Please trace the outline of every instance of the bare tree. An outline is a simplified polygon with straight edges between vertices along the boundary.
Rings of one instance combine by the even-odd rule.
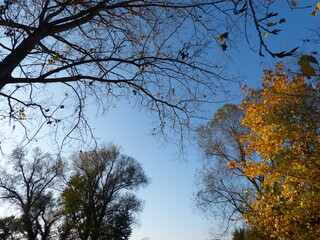
[[[173,127],[177,133],[189,126],[189,118],[197,115],[201,103],[214,102],[217,96],[224,88],[224,82],[228,81],[227,72],[219,59],[215,62],[209,62],[207,56],[217,51],[216,45],[223,53],[243,31],[245,39],[250,32],[256,37],[259,55],[268,53],[274,57],[292,56],[293,50],[279,52],[271,50],[263,38],[264,31],[275,35],[280,31],[276,29],[283,21],[274,13],[270,13],[270,9],[275,1],[262,1],[246,0],[234,1],[208,0],[194,1],[112,0],[69,0],[29,0],[23,1],[3,0],[0,7],[0,31],[1,35],[0,50],[0,81],[1,97],[7,101],[8,106],[2,106],[1,113],[2,121],[9,121],[14,129],[19,125],[23,127],[24,135],[23,141],[27,142],[47,134],[54,134],[54,140],[61,145],[76,139],[91,140],[91,133],[84,112],[85,106],[92,103],[106,110],[120,99],[128,99],[133,103],[155,114],[160,124],[153,130],[162,132],[167,127]],[[65,134],[59,135],[59,130]],[[271,26],[270,21],[276,23]]]
[[[244,111],[239,109],[237,105],[230,104],[226,104],[215,113],[213,119],[206,124],[199,127],[197,131],[199,147],[204,153],[203,167],[198,172],[197,179],[199,188],[195,196],[196,203],[199,209],[206,213],[219,212],[221,209],[223,214],[227,214],[227,218],[235,220],[248,210],[247,200],[255,198],[249,189],[253,189],[259,192],[261,189],[261,181],[264,180],[258,177],[252,178],[245,176],[241,165],[249,161],[248,157],[245,152],[245,145],[241,143],[239,138],[244,134],[248,133],[249,130],[241,125],[241,121],[244,115]]]
[[[34,240],[39,239],[46,240],[50,239],[50,236],[53,225],[57,220],[57,216],[56,202],[52,192],[50,189],[61,172],[61,167],[59,161],[55,161],[50,155],[42,153],[39,149],[35,149],[32,162],[26,159],[26,154],[22,149],[18,148],[12,152],[12,158],[8,162],[8,166],[12,166],[12,170],[8,167],[2,170],[0,176],[0,198],[2,201],[9,202],[17,209],[18,213],[11,221],[20,226],[19,230],[16,234],[21,234],[26,238],[30,240]],[[17,237],[15,234],[15,240]]]

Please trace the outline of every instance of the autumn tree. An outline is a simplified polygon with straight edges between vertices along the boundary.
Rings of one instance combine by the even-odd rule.
[[[230,220],[235,220],[243,215],[249,208],[248,200],[254,198],[257,192],[261,192],[261,184],[262,178],[259,176],[249,177],[244,174],[243,167],[237,167],[237,164],[244,164],[249,160],[245,151],[246,144],[240,142],[240,137],[248,133],[249,129],[241,125],[241,121],[244,115],[244,111],[234,104],[226,104],[217,110],[211,121],[201,126],[197,130],[198,135],[197,138],[200,149],[204,152],[203,166],[198,170],[197,177],[198,188],[195,197],[197,207],[206,213],[214,212],[215,214],[219,209],[223,209],[223,218],[227,217]]]
[[[82,0],[31,0],[21,1],[7,0],[1,2],[0,9],[1,55],[0,94],[8,106],[1,106],[1,119],[11,124],[13,129],[21,127],[25,130],[23,140],[27,142],[54,133],[54,142],[62,146],[79,139],[89,144],[91,134],[84,109],[92,102],[102,110],[115,105],[122,98],[155,114],[160,123],[155,127],[155,133],[164,131],[170,125],[177,133],[189,126],[189,118],[196,115],[202,102],[213,102],[228,78],[223,64],[219,64],[220,60],[210,62],[207,56],[218,49],[226,52],[239,39],[245,38],[260,55],[268,54],[274,57],[283,57],[292,55],[295,49],[279,50],[272,49],[265,39],[266,35],[277,36],[287,19],[276,12],[279,8],[273,6],[280,1],[257,1],[253,0],[227,1],[179,1],[123,0],[119,1],[103,0],[86,1]],[[283,5],[288,8],[297,8],[297,1]]]
[[[63,190],[61,202],[63,221],[61,229],[61,239],[68,239],[95,240],[110,239],[115,240],[128,239],[131,234],[131,227],[135,220],[134,214],[140,210],[142,202],[135,196],[134,191],[148,183],[148,180],[140,164],[133,158],[123,155],[117,147],[111,145],[94,151],[78,153],[74,155],[73,159],[74,163],[74,173],[68,181],[67,187]]]
[[[242,125],[250,129],[250,133],[243,136],[242,142],[247,145],[246,154],[258,153],[262,157],[262,162],[247,162],[238,166],[244,169],[245,175],[252,178],[263,175],[262,192],[257,192],[260,197],[251,201],[252,211],[249,211],[244,215],[248,223],[257,228],[263,229],[266,234],[277,239],[320,239],[320,210],[319,206],[320,194],[320,161],[319,131],[320,121],[320,102],[318,78],[313,78],[309,80],[303,75],[291,74],[280,62],[274,70],[266,70],[263,79],[261,99],[248,102],[244,102],[243,108],[246,113]],[[248,95],[255,91],[247,90]]]
[[[25,151],[20,148],[16,148],[13,152],[10,159],[6,162],[7,166],[0,171],[0,199],[9,204],[19,213],[15,216],[0,219],[3,227],[3,233],[6,237],[11,236],[15,239],[20,235],[29,240],[37,240],[35,239],[49,240],[53,225],[57,219],[57,211],[54,196],[51,188],[61,172],[61,168],[58,159],[56,162],[52,155],[42,153],[39,149],[35,149],[32,161],[28,159]]]

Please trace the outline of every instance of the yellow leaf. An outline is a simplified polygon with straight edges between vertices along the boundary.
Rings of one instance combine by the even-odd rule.
[[[271,23],[273,22],[269,23],[268,22],[267,26],[270,27],[275,25],[275,23]]]
[[[224,39],[222,34],[218,34],[218,39],[221,43],[222,41],[223,43]]]
[[[266,37],[268,36],[268,32],[264,32],[263,36],[264,34],[264,37]]]
[[[296,1],[292,1],[292,6],[296,7],[297,6],[297,2]]]
[[[320,10],[320,2],[316,4],[316,10]]]
[[[251,130],[248,135],[244,135],[239,139],[246,144],[246,151],[251,151],[261,155],[262,162],[248,162],[241,168],[247,177],[253,178],[257,176],[263,176],[262,192],[248,201],[251,209],[243,215],[253,227],[261,227],[267,235],[275,237],[274,239],[288,239],[288,233],[296,235],[295,239],[307,239],[305,233],[310,231],[315,232],[319,230],[319,226],[314,225],[314,216],[320,212],[319,202],[320,194],[312,189],[320,189],[319,168],[313,163],[320,158],[319,146],[319,138],[318,125],[310,126],[315,122],[319,122],[319,106],[314,104],[320,101],[318,88],[310,84],[306,77],[300,74],[293,75],[290,71],[285,71],[285,66],[278,63],[275,71],[265,70],[263,78],[263,89],[259,91],[259,97],[249,93],[242,109],[246,111],[241,123]],[[317,59],[311,55],[303,55],[299,60],[299,64],[304,74],[309,76],[316,73],[311,64],[318,64]],[[320,238],[320,231],[313,236],[315,240]],[[309,152],[309,144],[318,150]],[[306,110],[316,113],[316,115],[306,114]]]
[[[317,11],[313,11],[312,10],[311,15],[315,16],[319,13]]]
[[[236,163],[232,161],[228,161],[227,164],[230,170],[231,169],[232,170],[237,169]]]

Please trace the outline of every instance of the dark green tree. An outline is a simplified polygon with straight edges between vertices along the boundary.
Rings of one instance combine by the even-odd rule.
[[[232,240],[245,240],[245,229],[241,228],[240,229],[236,229],[233,233],[233,235],[232,233],[233,237]]]
[[[53,196],[52,189],[53,185],[61,173],[60,161],[54,159],[51,155],[42,153],[40,149],[35,149],[33,155],[32,160],[28,159],[25,150],[18,148],[13,151],[10,159],[6,162],[8,166],[0,171],[0,199],[5,202],[9,203],[19,211],[18,216],[1,219],[5,228],[10,227],[8,233],[12,232],[16,234],[17,230],[15,227],[19,221],[19,234],[24,236],[27,240],[37,240],[35,239],[49,240],[53,225],[57,220],[56,202]],[[12,226],[9,226],[8,221],[12,221]]]
[[[233,237],[232,240],[276,240],[273,238],[267,238],[263,236],[255,229],[243,228],[238,228],[240,229],[236,229],[232,234]]]
[[[142,202],[136,197],[133,191],[147,184],[148,180],[140,164],[133,158],[120,154],[120,149],[110,144],[110,146],[101,148],[95,151],[85,152],[75,154],[73,158],[75,175],[71,176],[61,196],[61,202],[63,221],[61,228],[61,239],[70,239],[77,238],[83,240],[95,240],[110,239],[115,240],[128,239],[131,233],[131,226],[135,220],[134,214],[140,210]]]
[[[12,215],[13,216],[5,217],[0,219],[0,239],[3,240],[12,240],[19,239],[19,237],[23,234],[21,234],[23,231],[21,225],[21,220]]]
[[[115,213],[115,215],[111,217],[111,221],[107,224],[107,231],[104,236],[108,239],[113,240],[128,240],[130,237],[132,232],[132,228],[131,227],[134,222],[134,220],[128,208],[126,208]]]

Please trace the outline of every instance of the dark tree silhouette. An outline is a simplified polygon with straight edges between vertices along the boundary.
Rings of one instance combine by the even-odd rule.
[[[39,149],[35,149],[33,159],[30,161],[26,159],[26,152],[19,148],[16,148],[13,152],[8,166],[12,165],[12,169],[8,168],[1,170],[0,191],[0,197],[3,201],[11,203],[11,206],[14,206],[19,213],[14,219],[11,219],[12,224],[9,230],[16,230],[12,233],[23,235],[27,240],[35,240],[37,239],[48,240],[50,236],[53,225],[58,218],[55,201],[55,200],[50,189],[61,173],[61,168],[59,162],[54,160],[50,155],[42,153]],[[19,231],[15,229],[16,225],[19,225]],[[10,218],[6,218],[4,219],[10,220]],[[8,227],[8,224],[3,225]],[[15,239],[17,238],[15,234]]]
[[[19,234],[21,237],[21,232],[23,232],[21,226],[21,220],[12,215],[13,216],[5,217],[0,219],[0,239],[3,240],[12,240],[19,239]]]
[[[254,199],[255,195],[248,189],[253,189],[258,192],[261,190],[261,181],[263,180],[258,177],[252,178],[246,177],[242,167],[234,167],[238,164],[243,164],[253,159],[249,159],[245,152],[245,145],[240,141],[240,137],[249,132],[249,130],[241,125],[241,121],[244,115],[244,111],[240,109],[237,105],[231,104],[226,104],[218,109],[214,115],[212,120],[206,124],[200,126],[197,131],[198,135],[197,139],[200,149],[204,152],[203,167],[198,170],[197,179],[197,183],[198,189],[195,196],[196,206],[205,213],[216,213],[220,211],[227,219],[235,220],[249,209],[248,199]]]
[[[69,141],[80,140],[88,143],[91,137],[91,132],[84,114],[84,107],[91,103],[106,110],[120,99],[125,99],[155,114],[160,123],[154,128],[155,132],[163,132],[166,127],[171,127],[180,134],[189,124],[190,117],[198,116],[198,111],[201,103],[216,102],[216,96],[223,91],[227,72],[223,65],[218,65],[222,58],[217,58],[215,63],[208,60],[208,55],[217,55],[216,45],[221,51],[226,51],[240,35],[248,40],[257,41],[259,55],[267,53],[274,57],[291,56],[294,50],[278,52],[271,49],[265,41],[264,34],[277,35],[285,19],[270,11],[277,1],[265,1],[245,0],[233,1],[209,0],[193,1],[111,0],[69,0],[29,0],[23,1],[3,0],[0,6],[0,70],[0,96],[7,101],[7,107],[1,108],[2,121],[9,121],[14,127],[21,126],[25,129],[23,141],[27,142],[47,134],[54,133],[54,139],[62,146]]]

